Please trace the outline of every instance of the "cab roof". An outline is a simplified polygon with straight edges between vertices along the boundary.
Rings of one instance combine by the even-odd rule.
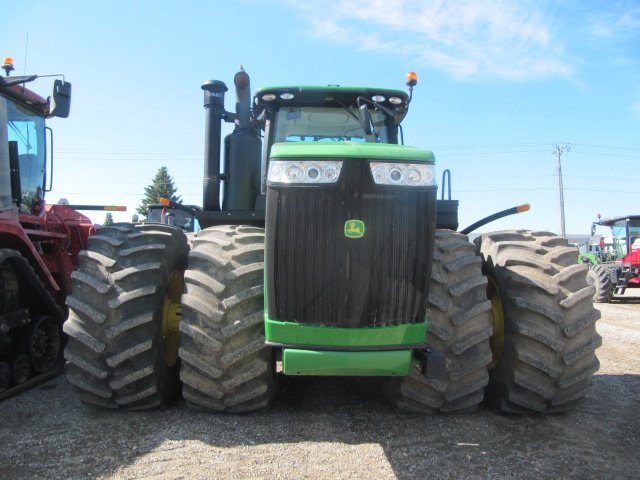
[[[609,227],[612,226],[617,222],[623,220],[640,220],[640,215],[629,215],[627,216],[618,216],[605,218],[601,219],[597,222],[593,222],[596,224]]]
[[[376,102],[396,112],[396,124],[400,123],[408,111],[409,97],[407,93],[401,90],[379,88],[361,87],[317,86],[276,86],[260,88],[254,93],[254,106],[259,109],[271,107],[277,109],[285,107],[310,106],[320,107],[353,108],[358,108],[357,97],[363,97],[371,101],[374,96],[383,96],[384,100]],[[395,103],[389,102],[390,98],[396,99]]]

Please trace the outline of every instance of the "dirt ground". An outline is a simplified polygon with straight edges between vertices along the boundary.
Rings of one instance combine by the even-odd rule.
[[[96,410],[78,403],[65,376],[60,376],[32,390],[0,403],[0,478],[7,480],[30,479],[299,479],[383,479],[514,478],[523,479],[594,478],[640,479],[640,292],[631,292],[624,301],[598,306],[603,315],[597,326],[604,344],[597,352],[602,366],[595,378],[595,387],[582,405],[570,413],[557,415],[512,416],[498,414],[483,406],[473,414],[428,416],[401,414],[392,410],[379,392],[375,380],[312,378],[284,379],[272,410],[264,413],[237,415],[216,415],[190,411],[181,400],[162,411],[130,412]]]

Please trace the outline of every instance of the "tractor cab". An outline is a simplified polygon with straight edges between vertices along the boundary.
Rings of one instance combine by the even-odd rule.
[[[263,113],[259,116],[269,147],[275,143],[294,142],[347,141],[397,144],[399,124],[408,112],[409,96],[403,91],[382,89],[378,90],[332,86],[324,87],[302,87],[271,87],[258,89],[253,100],[257,110]]]
[[[159,204],[151,204],[147,206],[147,222],[159,223],[176,226],[186,232],[195,232],[199,230],[199,224],[195,217],[195,212],[202,211],[200,207],[193,205],[186,205],[181,208],[170,206],[161,203]]]
[[[44,193],[51,188],[47,186],[46,169],[46,162],[52,160],[51,155],[47,156],[47,145],[45,119],[54,116],[66,118],[69,113],[71,85],[61,80],[54,80],[52,94],[47,100],[25,88],[24,84],[40,77],[36,75],[10,77],[9,73],[13,70],[13,61],[9,58],[5,58],[3,68],[8,75],[4,77],[0,76],[0,145],[9,147],[0,149],[0,164],[4,166],[0,170],[0,208],[17,207],[21,214],[36,215],[42,211],[44,200]]]

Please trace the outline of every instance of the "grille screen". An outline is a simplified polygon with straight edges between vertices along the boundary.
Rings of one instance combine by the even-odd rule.
[[[268,187],[266,220],[267,234],[266,246],[268,311],[270,319],[313,325],[347,327],[388,326],[424,321],[425,307],[430,274],[435,220],[435,189],[429,191],[405,188],[383,188],[373,184],[367,160],[349,159],[344,162],[340,183],[327,187],[305,186]],[[366,227],[362,238],[348,238],[345,234],[345,223],[349,220],[361,220]]]

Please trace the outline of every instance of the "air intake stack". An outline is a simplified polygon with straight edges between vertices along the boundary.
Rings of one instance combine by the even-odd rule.
[[[216,80],[209,80],[200,87],[204,90],[204,106],[206,110],[205,131],[205,156],[203,186],[203,207],[205,211],[220,211],[220,157],[221,135],[221,123],[226,114],[224,108],[224,94],[228,90],[224,82]]]

